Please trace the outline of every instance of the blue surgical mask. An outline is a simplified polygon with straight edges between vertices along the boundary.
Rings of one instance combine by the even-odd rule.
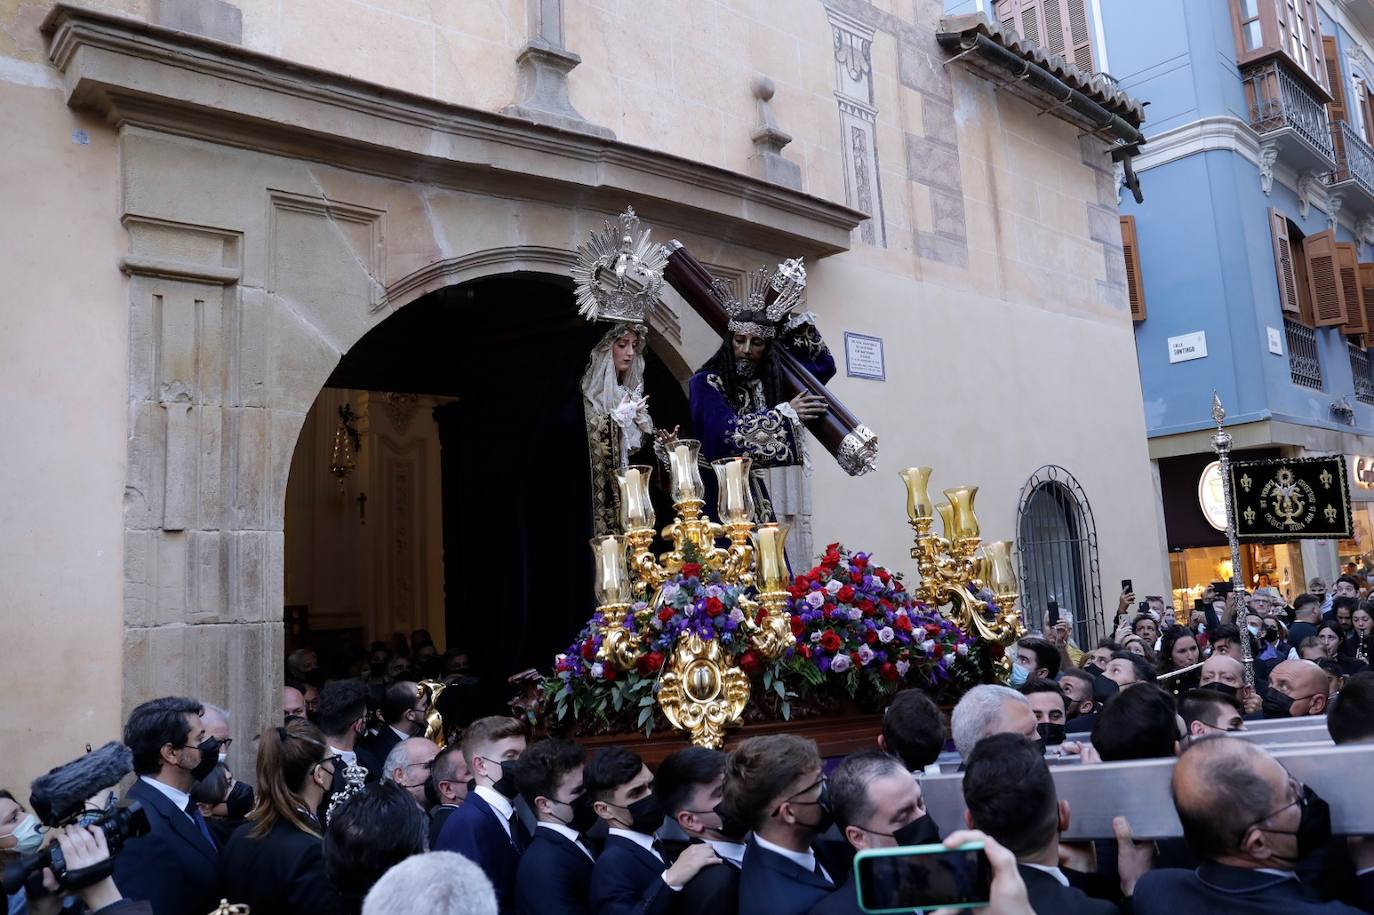
[[[1248,630],[1252,636],[1258,638],[1259,634],[1259,628],[1255,626],[1247,626]]]
[[[1025,684],[1029,678],[1030,674],[1029,669],[1017,664],[1013,664],[1010,676],[1010,685],[1014,687],[1018,687]]]
[[[32,814],[28,814],[19,823],[11,833],[0,838],[15,838],[16,844],[7,849],[20,854],[26,854],[37,850],[41,844],[42,838],[36,817]]]

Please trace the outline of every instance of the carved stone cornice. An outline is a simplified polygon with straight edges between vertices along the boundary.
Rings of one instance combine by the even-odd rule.
[[[446,184],[501,195],[614,212],[631,200],[665,232],[697,232],[792,256],[819,256],[849,249],[852,231],[867,215],[848,206],[711,165],[618,141],[447,103],[131,19],[58,4],[42,23],[51,62],[60,70],[68,105],[98,111],[116,126],[134,125],[214,142],[330,163],[374,174]]]

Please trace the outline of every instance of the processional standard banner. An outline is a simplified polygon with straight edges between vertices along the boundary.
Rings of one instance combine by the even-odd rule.
[[[1253,542],[1304,539],[1349,539],[1352,535],[1351,507],[1345,457],[1337,455],[1328,457],[1281,459],[1235,462],[1230,464],[1230,480],[1237,531],[1240,540]]]

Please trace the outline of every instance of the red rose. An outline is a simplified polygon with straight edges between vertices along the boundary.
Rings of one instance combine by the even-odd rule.
[[[811,659],[812,652],[808,644],[800,644],[797,649],[803,658]]]
[[[850,653],[850,658],[853,666],[857,668],[863,666],[863,661],[861,655],[856,651]]]
[[[875,607],[872,601],[866,599],[857,604],[864,616],[872,617],[876,611]]]
[[[944,646],[937,644],[932,648],[931,655],[933,658],[938,659],[942,657],[944,653]]]
[[[885,661],[879,668],[879,674],[881,678],[890,682],[898,680],[898,672],[894,664]]]
[[[805,629],[805,624],[801,617],[797,615],[790,616],[790,623],[792,634],[795,636],[801,635]]]
[[[603,678],[608,681],[615,681],[617,674],[616,668],[610,663],[603,664]]]
[[[893,583],[893,587],[896,591],[900,592],[904,591],[904,587],[901,581],[898,580]]]
[[[832,653],[836,651],[840,648],[842,643],[840,637],[832,630],[827,630],[822,635],[820,641],[821,647],[827,651]]]
[[[853,600],[855,593],[854,588],[849,585],[845,585],[839,589],[836,595],[837,599],[843,603],[847,603]]]
[[[581,653],[582,657],[589,660],[593,658],[595,654],[595,649],[593,644],[590,640],[583,643],[580,653]]]
[[[880,567],[876,570],[875,574],[883,584],[887,584],[891,580],[891,576],[886,569]]]
[[[850,574],[851,581],[857,584],[861,582],[864,576],[863,571],[855,570]]]
[[[897,616],[894,621],[894,626],[897,630],[905,632],[912,632],[912,626],[909,617],[905,616]]]
[[[664,654],[655,651],[648,653],[641,658],[637,665],[639,672],[645,675],[657,672],[662,666],[664,662]]]
[[[719,616],[724,610],[724,604],[716,597],[710,597],[706,600],[705,609],[708,615],[713,617]]]
[[[657,615],[659,620],[665,623],[669,622],[673,617],[675,612],[672,607],[664,606]]]
[[[700,563],[686,563],[682,566],[681,573],[685,578],[700,577],[701,569]]]
[[[798,601],[804,598],[808,590],[808,586],[798,583],[789,587],[788,592],[791,597],[794,601]]]
[[[874,644],[879,640],[876,631],[870,629],[865,631],[864,640],[865,642],[870,645]]]
[[[740,655],[737,662],[740,669],[746,674],[751,676],[761,672],[763,665],[761,660],[756,653],[751,650],[747,650]]]
[[[931,636],[938,636],[941,630],[939,624],[928,624],[924,627],[927,634]]]

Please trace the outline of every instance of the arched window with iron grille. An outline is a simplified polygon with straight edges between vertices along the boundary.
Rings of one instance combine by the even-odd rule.
[[[1069,471],[1057,465],[1045,465],[1033,473],[1022,488],[1019,503],[1017,544],[1020,562],[1022,615],[1028,629],[1037,630],[1043,627],[1048,601],[1052,598],[1074,613],[1074,641],[1085,650],[1092,648],[1103,633],[1097,536],[1092,511],[1082,487]]]

